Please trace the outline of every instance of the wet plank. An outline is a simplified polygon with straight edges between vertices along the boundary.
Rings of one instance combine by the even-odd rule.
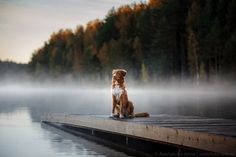
[[[236,121],[234,120],[214,118],[197,117],[189,116],[165,115],[154,115],[148,118],[119,119],[117,120],[112,119],[105,115],[65,115],[52,114],[48,115],[44,115],[42,118],[42,121],[54,123],[66,124],[71,125],[82,127],[90,128],[112,133],[121,134],[134,137],[141,138],[154,141],[167,143],[189,147],[197,149],[209,151],[228,155],[232,155],[236,156]]]
[[[236,120],[225,119],[215,118],[194,117],[192,116],[179,116],[173,115],[175,116],[165,115],[155,115],[149,118],[143,118],[125,119],[120,121],[123,121],[144,124],[149,125],[147,124],[153,125],[157,125],[161,127],[165,127],[172,128],[187,130],[200,132],[204,132],[221,135],[233,137],[236,137]],[[107,117],[102,117],[105,118]]]

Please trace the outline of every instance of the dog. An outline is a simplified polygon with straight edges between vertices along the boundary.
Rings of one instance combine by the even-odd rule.
[[[112,117],[128,118],[139,117],[149,117],[149,114],[145,112],[141,113],[138,113],[134,114],[134,106],[132,102],[128,100],[128,96],[127,92],[125,88],[125,77],[127,73],[127,71],[123,69],[114,69],[112,72],[112,83],[111,87],[112,93]]]

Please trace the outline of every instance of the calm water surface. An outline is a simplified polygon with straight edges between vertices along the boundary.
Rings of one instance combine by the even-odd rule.
[[[0,157],[48,157],[55,157],[94,156],[119,156],[123,157],[130,155],[82,138],[70,134],[44,124],[40,124],[40,118],[42,114],[47,113],[88,114],[104,114],[109,115],[111,110],[111,94],[109,88],[98,88],[82,89],[66,87],[37,87],[5,86],[0,88]],[[156,88],[136,89],[128,88],[129,99],[134,102],[136,112],[146,111],[152,114],[169,114],[190,115],[210,117],[216,117],[236,119],[236,95],[235,88],[229,89],[192,89],[164,88],[160,89]]]
[[[19,107],[12,112],[4,113],[0,113],[0,157],[20,157],[18,156],[26,157],[73,157],[82,156],[86,157],[99,156],[120,156],[124,157],[128,156],[125,153],[117,151],[99,144],[87,140],[70,134],[65,132],[49,126],[45,124],[41,124],[38,122],[33,122],[30,115],[28,107]]]

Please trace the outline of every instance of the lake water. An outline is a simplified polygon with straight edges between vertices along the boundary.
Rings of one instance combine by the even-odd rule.
[[[25,107],[18,107],[14,111],[5,113],[0,113],[0,157],[20,157],[18,156],[26,157],[64,157],[89,156],[89,157],[96,156],[128,156],[126,154],[104,146],[70,134],[57,129],[52,127],[45,124],[41,124],[38,122],[33,122],[30,113],[29,108]]]
[[[49,126],[45,124],[40,124],[40,118],[42,114],[47,113],[89,114],[104,114],[109,115],[111,110],[111,97],[109,88],[90,88],[58,87],[49,87],[11,86],[2,86],[0,89],[0,157],[17,157],[21,156],[28,157],[41,157],[48,156],[53,157],[92,156],[129,156],[129,153],[121,152],[105,146],[65,132]],[[128,89],[129,99],[135,103],[135,112],[146,111],[152,114],[168,114],[191,115],[210,117],[216,117],[236,119],[236,96],[234,88],[230,89],[214,88],[202,88],[192,89],[186,88],[182,89],[176,88],[132,88]]]

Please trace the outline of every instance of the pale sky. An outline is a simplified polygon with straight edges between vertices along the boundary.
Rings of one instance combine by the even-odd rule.
[[[38,48],[43,46],[44,42],[48,40],[53,32],[57,32],[59,29],[68,28],[75,29],[77,25],[86,25],[86,23],[97,18],[102,19],[106,16],[107,12],[113,7],[117,8],[118,7],[125,4],[138,3],[141,1],[139,0],[0,0],[0,59],[3,60],[9,59],[15,61],[19,63],[27,63],[30,59],[32,53]]]

